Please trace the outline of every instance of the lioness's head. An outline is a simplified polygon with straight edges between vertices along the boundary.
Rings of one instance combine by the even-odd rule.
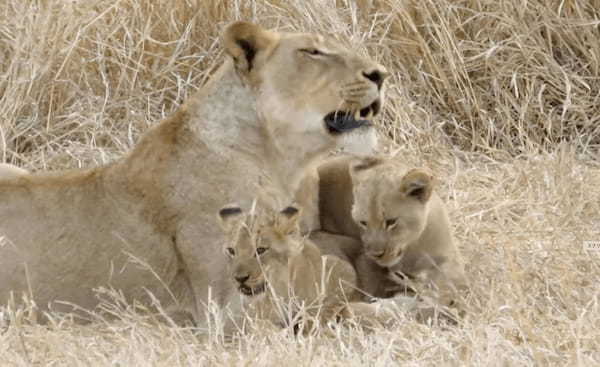
[[[288,257],[298,254],[302,249],[302,240],[300,236],[298,222],[300,215],[300,210],[292,206],[288,207],[277,213],[261,212],[244,213],[241,208],[235,205],[228,205],[220,210],[218,215],[221,226],[227,236],[223,247],[224,253],[229,259],[229,270],[232,277],[241,293],[247,296],[255,296],[263,293],[268,283],[276,289],[287,289],[288,275]]]
[[[265,122],[269,134],[277,140],[284,136],[301,136],[303,143],[321,148],[330,148],[340,144],[340,138],[353,131],[358,135],[373,136],[372,119],[380,113],[384,98],[384,82],[388,74],[382,66],[359,56],[335,41],[319,34],[273,32],[247,22],[236,22],[227,27],[224,37],[225,50],[233,59],[236,71],[244,82],[256,91],[257,112]]]
[[[381,266],[390,267],[400,260],[406,247],[420,237],[427,223],[428,209],[428,202],[431,196],[433,187],[433,178],[426,170],[418,168],[409,170],[389,159],[374,157],[367,157],[350,166],[350,172],[352,177],[354,202],[352,209],[352,217],[361,230],[361,239],[364,245],[366,254]]]

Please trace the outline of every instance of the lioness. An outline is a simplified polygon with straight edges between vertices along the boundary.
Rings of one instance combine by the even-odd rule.
[[[387,74],[381,66],[354,54],[332,40],[317,34],[277,33],[246,22],[236,22],[227,27],[222,38],[228,58],[200,91],[171,115],[145,133],[131,153],[112,164],[92,169],[22,176],[19,180],[0,181],[0,233],[8,244],[0,248],[0,303],[5,303],[12,292],[26,292],[41,309],[72,310],[71,304],[90,309],[98,304],[93,288],[109,286],[118,289],[129,299],[148,300],[147,291],[163,305],[174,304],[189,309],[201,326],[209,298],[222,308],[233,300],[238,293],[222,273],[227,261],[221,254],[222,233],[213,214],[233,199],[249,203],[257,194],[257,182],[270,181],[277,189],[272,193],[275,201],[284,203],[292,197],[304,168],[330,149],[352,142],[357,136],[362,144],[369,144],[374,133],[371,119],[381,111],[383,100],[383,84]]]
[[[4,163],[0,163],[0,180],[3,179],[11,179],[19,177],[29,173],[28,171],[19,167],[9,164]]]
[[[219,216],[222,227],[227,236],[222,249],[230,262],[229,269],[232,282],[245,297],[246,309],[251,315],[281,325],[299,322],[296,315],[301,309],[308,314],[308,321],[316,320],[327,321],[348,301],[353,300],[356,289],[356,275],[352,265],[336,256],[322,254],[321,250],[309,239],[301,235],[298,223],[301,211],[292,205],[275,214],[254,210],[246,215],[239,206],[230,206],[220,209]],[[286,305],[293,308],[286,310]],[[320,237],[327,242],[328,238]]]
[[[456,291],[464,289],[466,285],[462,261],[453,240],[448,217],[444,204],[434,190],[433,177],[425,170],[407,168],[395,158],[374,157],[356,158],[349,155],[333,159],[319,167],[319,205],[321,228],[326,231],[358,238],[363,242],[364,252],[354,260],[361,290],[374,297],[386,298],[402,291],[406,292],[435,290],[439,301],[445,305],[454,303]]]

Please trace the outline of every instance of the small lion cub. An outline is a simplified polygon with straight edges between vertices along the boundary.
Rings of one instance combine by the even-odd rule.
[[[417,293],[444,306],[455,306],[459,294],[467,287],[461,256],[454,242],[445,205],[434,189],[434,179],[426,169],[406,167],[398,158],[375,156],[361,157],[344,156],[332,160],[319,167],[319,206],[321,230],[360,239],[363,245],[363,252],[355,260],[359,288],[375,298],[387,298],[399,293]]]
[[[309,325],[317,319],[319,323],[328,321],[342,308],[346,301],[353,298],[356,287],[356,275],[352,265],[336,256],[323,255],[318,247],[309,239],[301,235],[299,229],[300,209],[290,206],[279,212],[253,210],[246,214],[238,205],[227,205],[218,212],[218,219],[227,237],[223,247],[225,255],[229,257],[229,273],[239,292],[243,295],[245,311],[252,317],[267,320],[277,325],[296,325],[301,321]]]

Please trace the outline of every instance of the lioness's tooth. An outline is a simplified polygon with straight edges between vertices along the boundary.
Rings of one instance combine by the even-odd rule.
[[[366,120],[371,120],[373,118],[374,114],[374,112],[372,108],[369,108],[369,111],[367,115]]]
[[[354,119],[356,120],[360,120],[361,118],[360,113],[360,109],[357,109],[354,114]]]

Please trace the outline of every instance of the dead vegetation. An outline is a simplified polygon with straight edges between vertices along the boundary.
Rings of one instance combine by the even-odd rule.
[[[49,326],[34,325],[27,310],[3,310],[12,323],[0,333],[0,365],[187,365],[208,364],[307,365],[388,365],[398,363],[413,365],[595,365],[600,363],[600,251],[585,250],[585,241],[600,241],[600,171],[598,165],[600,134],[600,9],[599,1],[433,0],[291,1],[141,0],[33,1],[6,0],[0,3],[0,159],[35,171],[109,163],[131,148],[141,132],[165,116],[202,85],[222,56],[217,39],[224,25],[235,19],[253,20],[277,29],[332,33],[385,65],[394,73],[381,132],[402,160],[430,165],[440,179],[442,196],[446,198],[471,281],[471,310],[463,326],[449,329],[421,324],[407,316],[393,329],[366,333],[342,327],[333,334],[294,338],[287,330],[262,330],[234,343],[224,342],[218,335],[165,325],[114,298],[106,307],[118,319],[114,322],[93,314],[91,325],[80,325],[59,314]]]

